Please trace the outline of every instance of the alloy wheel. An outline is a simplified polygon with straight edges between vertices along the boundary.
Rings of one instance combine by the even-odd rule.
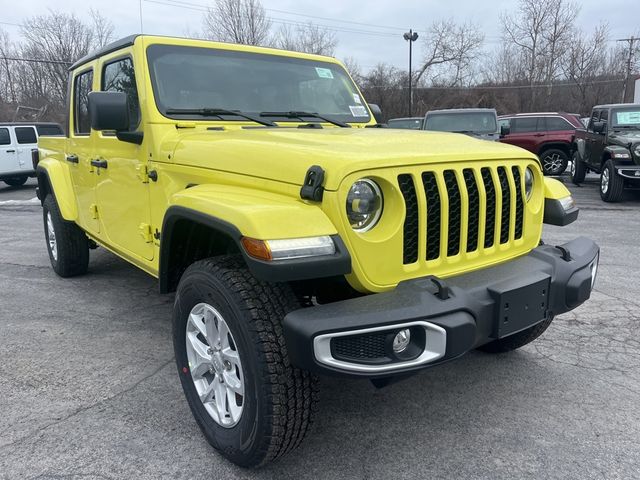
[[[601,193],[606,194],[609,188],[610,178],[609,170],[605,168],[602,172],[601,179]]]
[[[47,238],[52,256],[55,261],[58,259],[57,244],[55,232],[52,219],[50,212],[47,212]]]

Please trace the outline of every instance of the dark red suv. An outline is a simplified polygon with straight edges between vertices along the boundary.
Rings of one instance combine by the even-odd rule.
[[[547,112],[549,113],[527,113],[498,116],[501,133],[500,141],[524,148],[539,156],[545,175],[560,175],[565,171],[575,148],[575,130],[584,128],[577,114]]]

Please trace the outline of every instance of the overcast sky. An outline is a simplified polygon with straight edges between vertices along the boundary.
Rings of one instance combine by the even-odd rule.
[[[433,20],[452,18],[457,22],[474,21],[485,31],[485,49],[490,50],[499,46],[500,40],[499,13],[515,8],[516,0],[325,0],[321,1],[285,0],[263,0],[262,3],[277,28],[283,22],[313,21],[318,24],[347,31],[337,31],[338,46],[336,56],[341,59],[349,56],[355,58],[364,71],[381,61],[403,68],[407,65],[408,47],[401,34],[411,28],[422,34]],[[19,24],[24,18],[51,8],[85,17],[90,8],[98,9],[115,24],[115,38],[140,32],[140,5],[138,0],[31,0],[14,1],[0,0],[1,10],[0,27],[9,32],[14,40],[19,40],[19,28],[6,23]],[[200,30],[202,13],[201,6],[209,4],[208,0],[141,0],[144,33],[184,36],[187,32]],[[585,32],[591,32],[601,20],[609,23],[612,39],[624,38],[639,33],[638,18],[640,0],[576,0],[582,7],[576,24]],[[417,63],[423,49],[420,38],[415,45],[414,58]],[[180,3],[183,7],[166,5],[168,3]]]

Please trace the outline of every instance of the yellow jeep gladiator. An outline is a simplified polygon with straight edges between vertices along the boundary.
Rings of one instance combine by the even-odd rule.
[[[341,63],[333,58],[272,49],[176,38],[136,35],[116,42],[77,61],[70,69],[67,136],[40,138],[37,158],[38,195],[42,203],[46,243],[53,270],[63,278],[86,273],[91,249],[100,245],[158,279],[160,293],[175,292],[173,339],[178,373],[193,416],[211,445],[236,464],[257,467],[296,448],[310,427],[317,404],[317,375],[370,378],[377,386],[456,358],[475,348],[497,353],[517,349],[538,337],[558,314],[572,310],[589,298],[596,277],[599,249],[593,241],[582,237],[558,246],[541,243],[542,222],[564,226],[579,214],[566,187],[543,176],[536,156],[516,147],[457,134],[389,129],[375,121],[380,109],[367,103]]]

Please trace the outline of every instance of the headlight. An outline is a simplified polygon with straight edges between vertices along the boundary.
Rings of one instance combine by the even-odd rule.
[[[382,194],[379,186],[373,181],[369,179],[360,179],[352,185],[347,196],[346,207],[347,216],[352,227],[355,231],[362,232],[366,232],[375,226],[381,216],[383,204]]]
[[[636,143],[634,150],[634,154],[636,157],[640,157],[640,143],[638,143],[637,145]]]
[[[527,201],[529,200],[533,192],[534,176],[533,172],[529,166],[525,171],[524,181],[525,189],[525,193]]]

